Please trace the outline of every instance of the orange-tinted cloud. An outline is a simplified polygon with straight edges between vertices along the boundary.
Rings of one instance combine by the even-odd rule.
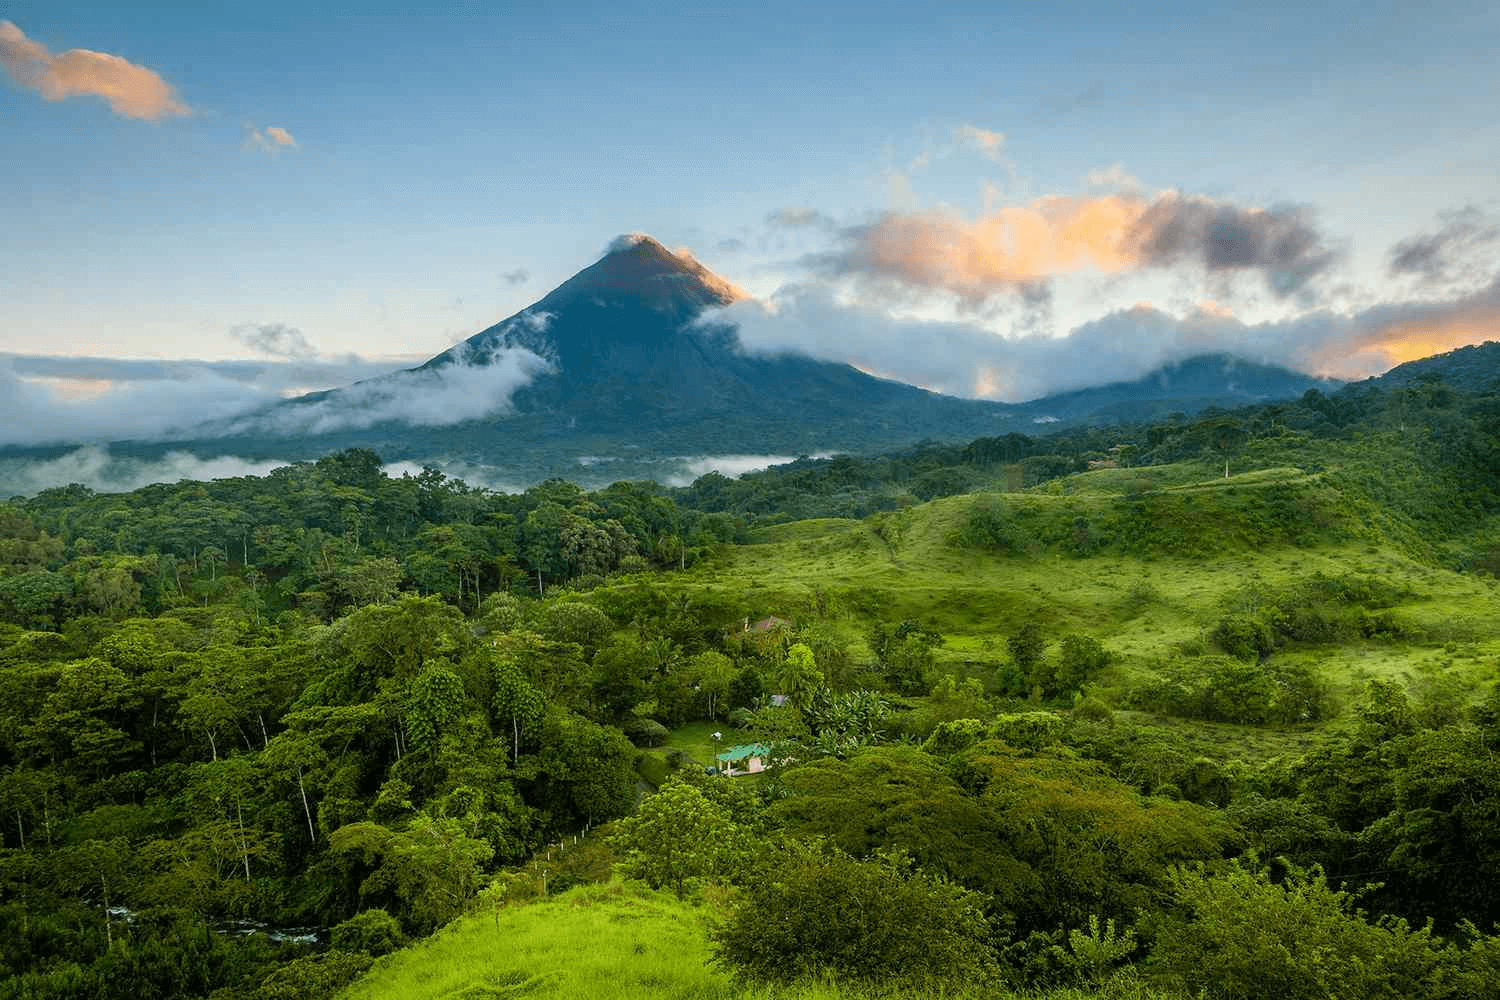
[[[295,149],[299,146],[292,134],[282,127],[269,126],[262,129],[252,128],[244,144],[245,149],[256,149],[274,154],[286,150]]]
[[[85,49],[73,49],[54,55],[43,45],[30,39],[12,21],[0,21],[0,63],[18,84],[37,91],[46,101],[57,101],[76,96],[94,96],[104,99],[116,114],[130,118],[156,121],[171,116],[187,115],[191,110],[176,97],[174,89],[155,72],[117,56]]]
[[[1148,200],[1129,193],[1088,196],[1049,196],[1022,206],[1005,206],[973,220],[942,210],[889,213],[869,225],[845,231],[845,249],[822,260],[835,271],[866,274],[914,286],[949,291],[971,301],[1033,285],[1055,275],[1089,269],[1105,273],[1194,263],[1210,271],[1257,270],[1278,295],[1296,291],[1334,259],[1304,213],[1297,209],[1244,209],[1210,199],[1167,194]]]
[[[1359,314],[1351,329],[1321,345],[1311,356],[1324,370],[1372,372],[1383,371],[1398,364],[1489,340],[1500,340],[1500,277],[1490,284],[1466,295],[1444,301],[1379,306]]]
[[[865,272],[914,285],[947,290],[969,299],[980,299],[999,291],[1029,284],[1057,274],[1091,268],[1108,273],[1135,265],[1136,257],[1125,238],[1144,206],[1131,198],[1108,196],[1099,198],[1044,197],[1026,206],[1004,207],[974,221],[943,211],[888,214],[869,226],[850,232],[852,244],[842,263],[850,271]]]

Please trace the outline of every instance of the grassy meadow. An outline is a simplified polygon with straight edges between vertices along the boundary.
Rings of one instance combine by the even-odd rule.
[[[514,997],[559,1000],[593,997],[614,1000],[872,1000],[899,995],[919,1000],[963,997],[950,991],[891,994],[823,980],[782,987],[745,984],[714,963],[709,935],[718,913],[713,902],[680,901],[669,893],[617,882],[579,887],[542,901],[469,914],[424,940],[380,959],[362,978],[338,994],[338,1000],[484,1000]],[[1092,997],[1147,1000],[1176,997],[1125,979],[1099,991],[1063,989],[1036,995],[1047,1000],[1082,1000]]]
[[[1138,470],[1105,468],[1018,493],[961,495],[862,520],[820,519],[777,525],[688,573],[678,586],[701,591],[751,594],[762,612],[830,626],[847,642],[856,660],[870,660],[864,634],[870,622],[912,619],[944,637],[936,652],[938,667],[989,681],[1007,657],[1006,638],[1028,620],[1038,622],[1054,645],[1065,633],[1091,634],[1115,655],[1115,663],[1092,681],[1090,690],[1118,708],[1129,708],[1128,692],[1155,679],[1163,666],[1211,650],[1210,631],[1223,615],[1294,601],[1297,588],[1321,579],[1366,578],[1378,581],[1395,597],[1380,611],[1399,624],[1398,634],[1314,644],[1293,643],[1275,653],[1276,661],[1304,665],[1327,686],[1337,705],[1348,702],[1370,679],[1400,680],[1418,697],[1449,697],[1460,688],[1479,696],[1500,663],[1500,590],[1491,578],[1444,569],[1410,548],[1400,531],[1387,532],[1379,513],[1327,485],[1327,475],[1280,467],[1227,477],[1200,462]],[[1303,746],[1309,727],[1226,727],[1243,737],[1246,758]],[[1011,544],[999,548],[970,545],[962,537],[978,511],[995,512],[1014,528]],[[1159,722],[1202,729],[1223,746],[1225,726],[1162,717]]]

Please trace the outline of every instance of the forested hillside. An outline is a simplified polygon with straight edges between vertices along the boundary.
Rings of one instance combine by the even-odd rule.
[[[570,995],[547,933],[598,942],[591,991],[623,995],[994,995],[1029,990],[1124,996],[1491,997],[1500,982],[1500,699],[1493,688],[1500,655],[1500,551],[1490,541],[1500,500],[1500,401],[1429,380],[1132,426],[919,447],[877,458],[809,459],[735,480],[712,474],[681,490],[631,482],[590,493],[556,479],[514,496],[472,488],[433,472],[390,479],[375,454],[354,450],[253,478],[149,487],[123,496],[53,489],[0,508],[0,998],[249,997]],[[762,743],[770,770],[737,779],[705,773],[721,748]],[[460,938],[475,962],[462,983],[441,950]],[[632,932],[634,913],[663,937]]]

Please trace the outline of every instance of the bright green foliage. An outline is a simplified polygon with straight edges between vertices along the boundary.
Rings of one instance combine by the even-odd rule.
[[[883,742],[890,709],[885,699],[873,691],[861,690],[838,692],[823,687],[816,690],[802,709],[803,719],[811,730],[812,738],[804,742],[799,751],[802,759],[812,759],[819,756],[847,757],[859,749]]]
[[[988,719],[995,711],[985,694],[983,684],[976,678],[960,679],[953,674],[945,673],[938,678],[930,690],[926,701],[900,720],[905,733],[918,737],[930,736],[941,725],[962,720]]]
[[[1069,931],[1068,942],[1073,959],[1082,979],[1096,986],[1104,982],[1111,968],[1126,960],[1136,950],[1137,942],[1134,932],[1130,929],[1117,933],[1114,919],[1104,921],[1102,927],[1098,915],[1090,914],[1086,930],[1076,928]]]
[[[972,986],[994,977],[997,971],[987,942],[990,931],[979,896],[888,860],[858,861],[834,847],[816,842],[791,841],[766,858],[763,875],[750,881],[738,906],[715,936],[718,958],[753,979],[783,982],[818,973],[889,984]]]
[[[581,647],[587,655],[591,655],[608,636],[611,629],[610,621],[605,614],[593,606],[575,601],[559,601],[544,604],[536,618],[535,629],[546,639],[562,643],[573,643]]]
[[[718,806],[703,795],[698,789],[675,778],[668,778],[659,792],[644,799],[636,815],[621,821],[610,845],[621,855],[620,872],[628,878],[641,879],[654,888],[669,888],[680,898],[699,880],[735,880],[744,872],[751,848],[745,836]]]
[[[1058,744],[1064,728],[1064,720],[1053,712],[1033,711],[1020,713],[1007,713],[999,715],[990,726],[990,735],[1015,748],[1033,751]]]
[[[716,650],[705,650],[692,657],[687,666],[687,678],[697,687],[706,703],[707,716],[711,722],[716,720],[722,711],[738,672],[734,662],[726,655]]]
[[[792,705],[798,708],[806,706],[814,694],[824,683],[824,676],[817,668],[813,651],[806,645],[800,642],[792,645],[788,650],[785,659],[773,675],[773,681],[779,693],[784,694]]]
[[[496,719],[510,735],[513,762],[518,760],[523,737],[530,739],[539,731],[545,712],[545,700],[540,691],[533,686],[515,657],[501,655],[490,658],[494,688],[493,708]]]
[[[436,660],[427,664],[412,682],[406,698],[405,711],[405,723],[412,747],[418,751],[432,754],[437,752],[441,737],[449,731],[462,712],[467,701],[463,683],[446,660]]]

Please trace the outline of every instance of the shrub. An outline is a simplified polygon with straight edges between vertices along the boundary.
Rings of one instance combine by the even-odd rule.
[[[331,943],[333,948],[340,951],[364,953],[373,957],[377,957],[398,949],[404,944],[406,939],[398,920],[382,909],[372,909],[363,911],[334,927],[331,932]]]
[[[988,736],[988,726],[985,722],[975,719],[962,719],[953,721],[939,723],[932,732],[923,745],[923,751],[936,756],[947,756],[959,753]]]
[[[320,1000],[335,994],[369,968],[372,960],[368,955],[333,950],[326,953],[299,958],[278,968],[263,980],[256,995],[263,1000]]]
[[[1113,711],[1109,705],[1100,698],[1091,695],[1082,697],[1076,700],[1073,709],[1073,717],[1091,722],[1108,724],[1113,722]]]
[[[1330,888],[1320,869],[1290,870],[1283,882],[1272,882],[1267,873],[1235,865],[1216,875],[1197,868],[1177,870],[1169,880],[1183,915],[1161,920],[1152,954],[1152,962],[1197,995],[1245,1000],[1372,1000],[1404,998],[1476,998],[1491,995],[1495,939],[1476,934],[1468,949],[1445,944],[1427,929],[1412,929],[1405,921],[1388,918],[1372,923],[1354,905],[1355,895]]]
[[[741,902],[715,936],[717,958],[756,980],[787,982],[803,977],[824,974],[886,984],[971,987],[994,977],[997,968],[987,942],[990,932],[979,895],[911,869],[899,860],[859,861],[822,841],[791,841],[784,844],[767,859],[765,871],[748,885]]]
[[[1003,714],[997,717],[990,729],[990,735],[1018,749],[1035,750],[1058,743],[1064,728],[1063,718],[1051,712],[1032,711],[1012,714]]]
[[[657,747],[663,745],[669,734],[667,727],[651,718],[632,718],[625,721],[621,728],[628,739],[637,747]]]
[[[1274,637],[1270,628],[1260,619],[1247,615],[1231,614],[1223,617],[1213,630],[1212,639],[1220,648],[1230,655],[1245,660],[1254,660],[1269,654],[1274,647]]]

